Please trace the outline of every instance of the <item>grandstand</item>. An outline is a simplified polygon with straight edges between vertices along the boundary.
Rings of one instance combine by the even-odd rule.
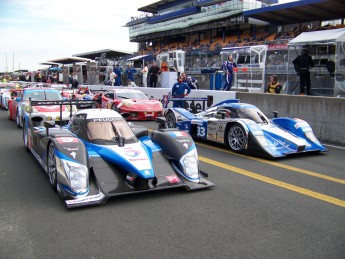
[[[186,52],[186,72],[200,78],[201,88],[209,89],[210,83],[200,72],[219,67],[223,61],[220,53],[224,48],[253,46],[258,45],[267,45],[266,57],[265,79],[261,86],[261,90],[267,83],[269,76],[273,73],[279,75],[280,81],[284,84],[286,89],[292,93],[298,80],[288,61],[288,42],[303,32],[344,27],[345,1],[333,0],[313,0],[297,1],[279,5],[277,0],[256,1],[252,0],[233,0],[229,1],[209,0],[163,0],[137,9],[145,14],[138,18],[133,17],[126,25],[129,29],[130,42],[139,42],[140,54],[149,54],[156,55],[167,50],[182,49]],[[251,78],[256,76],[249,71],[247,76]],[[239,87],[235,80],[234,88]]]

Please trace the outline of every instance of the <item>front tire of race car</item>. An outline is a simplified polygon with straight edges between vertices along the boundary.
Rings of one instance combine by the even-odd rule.
[[[27,152],[31,152],[30,151],[28,144],[28,137],[27,128],[25,127],[25,123],[23,126],[23,140],[25,148]]]
[[[243,127],[239,124],[235,124],[231,126],[227,132],[227,138],[226,138],[231,150],[238,153],[243,151],[246,147],[248,140],[247,135]]]
[[[166,115],[165,118],[166,116],[166,128],[176,128],[176,117],[174,113],[175,112],[173,112],[169,110]]]
[[[16,118],[16,123],[18,128],[22,127],[21,126],[20,123],[20,119],[19,112],[17,109]]]
[[[47,160],[47,170],[49,181],[50,184],[54,191],[58,190],[57,189],[57,171],[56,164],[55,151],[55,147],[53,142],[49,144]]]

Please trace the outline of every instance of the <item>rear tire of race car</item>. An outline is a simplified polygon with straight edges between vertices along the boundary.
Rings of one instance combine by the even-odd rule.
[[[246,147],[248,140],[247,135],[243,127],[239,124],[235,124],[229,127],[226,135],[226,139],[227,143],[232,151],[239,153],[243,151]]]
[[[49,182],[53,190],[56,191],[57,189],[57,170],[56,165],[55,150],[55,146],[53,142],[52,141],[49,145],[48,149],[47,162],[47,172],[49,180]]]
[[[176,128],[176,117],[174,113],[170,110],[169,110],[166,115],[165,118],[166,116],[166,128]]]
[[[27,128],[25,127],[25,123],[23,126],[23,140],[25,148],[27,152],[31,152],[30,151],[28,144],[28,139]]]

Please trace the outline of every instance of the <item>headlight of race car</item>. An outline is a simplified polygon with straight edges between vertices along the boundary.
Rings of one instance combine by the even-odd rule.
[[[71,106],[72,108],[72,112],[77,112],[77,109],[75,105],[69,106],[71,105],[66,105],[67,111],[71,111]]]
[[[198,157],[196,149],[195,148],[183,156],[181,157],[180,162],[183,168],[185,175],[192,180],[198,180],[199,178],[199,174]]]
[[[129,107],[133,106],[131,105],[133,104],[127,101],[122,101],[122,103],[120,103],[124,106]]]
[[[62,161],[64,168],[69,180],[71,189],[78,194],[85,194],[88,188],[88,173],[87,168],[83,165],[71,161],[67,161],[62,159],[61,161]]]
[[[34,113],[38,112],[34,107],[30,106],[26,106],[25,108],[25,112],[30,113]]]
[[[319,142],[312,131],[307,131],[309,132],[305,132],[305,136],[312,142],[316,143],[320,143]]]

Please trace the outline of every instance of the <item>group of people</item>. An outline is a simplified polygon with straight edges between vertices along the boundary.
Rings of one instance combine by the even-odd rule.
[[[310,95],[311,84],[310,77],[310,68],[314,67],[313,59],[309,55],[307,49],[303,48],[300,56],[298,56],[292,61],[295,67],[296,72],[300,78],[300,95]],[[145,63],[141,71],[142,77],[142,87],[148,87],[157,88],[158,75],[162,72],[155,61],[152,65],[149,69],[147,64]],[[184,72],[178,78],[172,89],[172,95],[175,97],[182,97],[182,95],[190,93],[191,89],[196,89],[195,85],[192,82],[192,78],[187,76]],[[225,77],[223,89],[225,91],[230,91],[234,80],[234,72],[237,66],[233,59],[233,55],[229,55],[222,65],[222,69]],[[282,86],[278,81],[278,77],[275,75],[271,75],[269,83],[264,92],[278,94],[282,92]],[[113,68],[115,69],[109,71],[109,81],[112,86],[121,86],[121,69],[118,64]],[[128,79],[128,86],[135,87],[134,75],[137,71],[129,65],[125,72]],[[185,93],[186,89],[188,93]]]
[[[302,48],[301,54],[295,58],[292,62],[294,66],[296,72],[299,77],[300,85],[299,84],[300,90],[300,95],[311,95],[311,88],[310,69],[314,67],[315,66],[314,62],[312,58],[308,53],[308,51],[306,48]],[[278,79],[276,75],[271,75],[269,84],[265,90],[265,93],[269,93],[278,94],[281,92],[282,88],[281,84],[278,81]]]
[[[314,62],[312,58],[308,53],[307,49],[303,48],[300,55],[295,58],[292,62],[298,75],[300,79],[300,95],[311,95],[311,90],[310,69],[314,67]],[[231,89],[233,81],[234,68],[237,68],[237,64],[233,60],[233,56],[229,55],[227,60],[223,63],[222,68],[224,72],[225,76],[225,81],[223,89],[224,91],[228,91]],[[282,86],[278,81],[278,77],[275,75],[271,75],[269,83],[265,90],[265,93],[270,93],[279,94],[282,90]]]

